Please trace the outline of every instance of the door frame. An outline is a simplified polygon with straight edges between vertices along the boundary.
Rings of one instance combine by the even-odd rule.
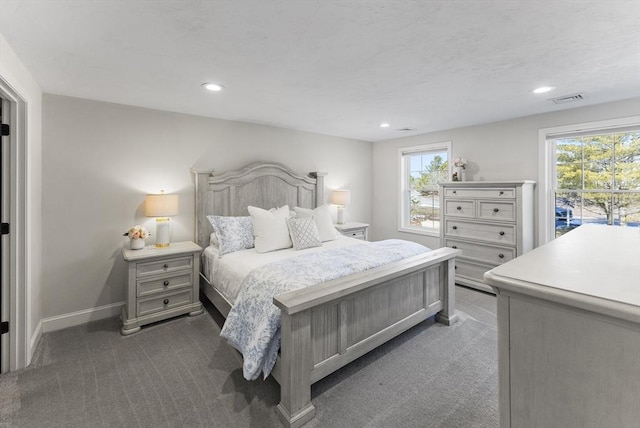
[[[8,145],[10,171],[9,176],[8,218],[2,220],[10,224],[10,233],[2,239],[9,241],[7,247],[9,256],[8,271],[8,283],[4,288],[3,302],[7,302],[3,309],[8,311],[8,316],[3,315],[9,322],[9,328],[8,339],[3,338],[2,354],[0,360],[2,373],[26,367],[28,362],[29,337],[27,333],[31,310],[28,304],[30,294],[28,277],[27,226],[28,222],[27,197],[27,180],[28,174],[27,151],[27,102],[17,91],[0,76],[0,97],[9,102],[9,116],[10,134],[3,143]]]

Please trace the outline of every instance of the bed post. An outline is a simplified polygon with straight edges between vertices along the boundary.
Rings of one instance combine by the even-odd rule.
[[[325,204],[324,197],[324,177],[329,174],[326,172],[312,172],[308,175],[316,179],[316,196],[315,207],[319,207]]]
[[[458,316],[455,312],[455,258],[452,258],[442,265],[442,293],[441,298],[443,302],[443,309],[436,315],[435,320],[440,323],[447,325],[452,325],[458,321]]]
[[[311,402],[311,373],[312,367],[311,344],[311,309],[288,315],[283,309],[281,316],[281,356],[280,391],[281,401],[277,407],[279,417],[286,427],[295,428],[299,427],[315,417],[315,408]]]
[[[209,179],[212,175],[214,171],[198,171],[193,169],[191,170],[195,177],[195,232],[194,230],[196,243],[205,249],[209,244],[208,228],[204,222],[208,220],[206,219],[207,211],[207,198]]]

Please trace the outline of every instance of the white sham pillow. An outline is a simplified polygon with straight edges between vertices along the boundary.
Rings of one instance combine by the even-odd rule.
[[[330,210],[328,205],[323,205],[314,209],[309,209],[298,207],[294,207],[294,211],[296,212],[298,218],[308,218],[313,217],[315,221],[319,233],[320,239],[323,242],[334,240],[338,238],[338,233],[335,228],[332,220]]]
[[[316,224],[313,218],[289,218],[287,221],[293,246],[295,250],[301,250],[309,248],[318,247],[322,245]]]
[[[289,232],[287,221],[289,217],[289,208],[286,204],[285,206],[275,209],[271,211],[249,205],[248,210],[252,220],[255,246],[257,253],[264,253],[281,249],[293,247]]]

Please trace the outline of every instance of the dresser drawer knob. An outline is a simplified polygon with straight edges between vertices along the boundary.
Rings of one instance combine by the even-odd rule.
[[[461,206],[457,206],[456,208],[457,210],[461,210],[463,208]]]
[[[498,208],[494,208],[493,211],[494,212],[496,213],[500,211],[499,210]]]
[[[452,226],[453,231],[454,230],[457,230],[457,226],[453,225],[455,226]]]
[[[500,190],[499,195],[503,195],[504,193],[505,192],[501,191]]]
[[[458,192],[455,190],[451,193],[455,194]]]
[[[453,249],[457,249],[457,246],[453,245],[452,247]]]
[[[502,259],[504,258],[504,254],[501,253],[497,256]]]
[[[163,266],[163,268],[167,269],[169,266],[166,262]]]
[[[163,301],[164,305],[168,305],[169,303],[169,299],[166,299]]]
[[[165,286],[167,286],[171,283],[167,280],[165,280],[163,284]]]
[[[500,236],[504,236],[505,234],[505,232],[504,231],[500,231],[499,234]]]

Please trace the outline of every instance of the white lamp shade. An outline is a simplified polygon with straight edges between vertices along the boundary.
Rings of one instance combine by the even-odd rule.
[[[350,204],[351,200],[351,191],[349,190],[335,190],[332,192],[331,199],[331,203],[337,205],[345,206]]]
[[[174,194],[163,194],[155,194],[147,195],[145,201],[145,215],[148,217],[166,217],[178,215],[178,195]]]

